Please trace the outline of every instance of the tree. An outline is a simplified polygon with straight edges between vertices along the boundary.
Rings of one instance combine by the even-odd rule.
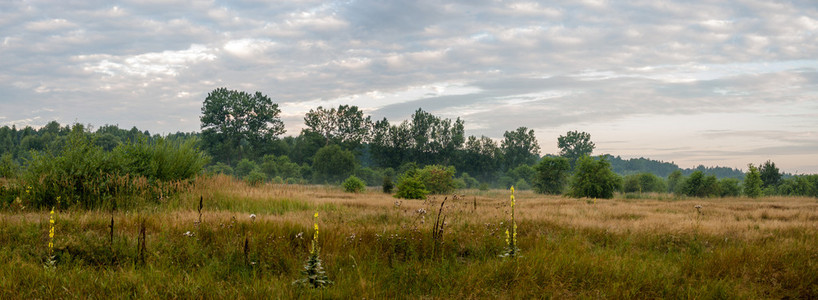
[[[535,167],[535,178],[533,182],[533,187],[535,192],[543,194],[561,194],[567,182],[568,172],[570,169],[570,165],[567,159],[563,157],[544,157]]]
[[[330,145],[322,148],[314,155],[313,170],[316,181],[321,182],[337,183],[351,175],[355,168],[356,163],[354,156],[350,151],[342,149],[337,145]]]
[[[308,130],[322,135],[325,139],[325,145],[332,143],[338,144],[347,149],[353,149],[358,147],[368,136],[372,123],[369,117],[364,118],[363,111],[359,110],[357,106],[339,105],[338,109],[333,108],[329,109],[325,109],[320,106],[315,110],[311,110],[305,115],[304,120]]]
[[[613,198],[614,191],[618,190],[622,183],[621,178],[613,172],[610,165],[604,157],[599,157],[597,160],[588,156],[583,156],[577,160],[576,172],[573,180],[571,184],[571,190],[570,194],[575,197],[606,198]]]
[[[582,156],[577,161],[576,173],[574,175],[574,179],[571,183],[571,196],[577,197],[604,198],[608,199],[613,198],[614,191],[617,191],[622,184],[622,179],[611,170],[611,165],[603,156],[596,159],[586,156]]]
[[[561,150],[560,155],[569,159],[571,165],[573,168],[576,164],[577,159],[583,156],[590,156],[595,148],[595,144],[590,139],[590,134],[585,132],[570,131],[564,136],[558,136],[558,146]]]
[[[218,88],[209,93],[202,106],[201,127],[205,148],[214,156],[229,163],[234,160],[243,158],[245,153],[253,149],[264,149],[267,144],[285,132],[283,123],[279,117],[280,111],[277,104],[273,103],[271,99],[259,92],[252,94],[222,88]]]
[[[776,187],[780,184],[781,178],[782,176],[778,169],[775,165],[775,163],[768,160],[763,165],[759,166],[760,177],[763,183],[763,188]]]
[[[681,170],[676,169],[668,175],[668,189],[667,191],[671,193],[675,193],[679,187],[680,183],[683,181],[682,174]]]
[[[450,166],[449,167],[445,167],[438,165],[429,165],[421,169],[417,170],[415,176],[424,186],[429,193],[436,194],[446,194],[451,192],[455,189],[454,180],[455,168]]]
[[[529,129],[525,127],[520,127],[513,131],[506,131],[504,134],[504,139],[501,144],[501,148],[505,159],[505,168],[508,169],[513,168],[522,164],[533,165],[538,160],[540,148],[535,137],[533,129]]]
[[[681,185],[678,189],[679,193],[685,195],[693,197],[717,197],[721,195],[720,185],[715,175],[705,175],[702,171],[696,170],[687,179],[683,181]]]
[[[759,170],[752,164],[748,164],[749,170],[745,176],[744,183],[744,192],[746,196],[753,198],[757,197],[762,196],[762,188],[763,182]]]
[[[491,181],[492,174],[499,169],[502,164],[503,156],[502,150],[498,146],[496,142],[490,138],[485,136],[478,138],[474,136],[469,136],[467,143],[457,166],[457,169],[474,175],[482,181]]]

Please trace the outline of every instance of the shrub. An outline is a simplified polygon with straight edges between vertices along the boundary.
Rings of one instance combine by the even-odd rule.
[[[262,183],[266,180],[266,174],[263,173],[257,170],[253,170],[246,176],[246,180],[249,185],[254,186],[260,185]]]
[[[680,194],[693,197],[717,197],[721,196],[720,186],[715,175],[706,175],[701,171],[695,171],[677,187],[677,192]]]
[[[577,167],[575,177],[571,184],[571,195],[575,197],[604,198],[612,198],[615,191],[620,189],[622,179],[612,171],[610,163],[603,157],[596,159],[586,156],[580,158],[577,162]]]
[[[489,189],[489,185],[486,183],[480,183],[479,187],[477,188],[481,191],[488,191]]]
[[[455,188],[454,178],[455,170],[453,166],[445,167],[437,165],[429,165],[417,171],[415,176],[425,187],[429,193],[436,194],[444,194],[451,193]]]
[[[342,185],[344,189],[345,192],[355,193],[359,193],[365,191],[366,184],[360,179],[353,175],[352,175],[345,180]]]
[[[651,173],[642,173],[638,174],[633,174],[624,177],[623,192],[629,193],[634,192],[663,192],[667,190],[667,187],[662,178],[659,177]]]
[[[533,185],[535,192],[543,194],[558,194],[562,193],[567,181],[570,164],[567,158],[561,157],[544,157],[534,168],[535,171]]]
[[[383,177],[378,172],[370,168],[367,167],[363,168],[359,168],[354,171],[354,176],[364,181],[367,186],[377,186]]]
[[[19,167],[12,157],[11,153],[4,153],[0,159],[0,178],[12,178],[16,177],[19,170]]]
[[[26,195],[25,200],[30,201],[36,206],[53,206],[56,197],[62,197],[64,206],[80,204],[87,208],[99,207],[103,204],[111,202],[112,197],[141,193],[144,198],[158,199],[158,195],[164,195],[181,186],[163,184],[163,182],[177,181],[191,178],[200,173],[209,159],[195,147],[195,139],[182,143],[159,138],[150,143],[144,140],[118,146],[112,151],[105,151],[86,134],[82,126],[75,125],[69,134],[61,151],[34,153],[20,179],[23,186],[31,187],[31,193]]]
[[[257,164],[254,162],[250,160],[245,158],[240,161],[239,162],[235,168],[235,175],[238,177],[245,177],[258,168]]]
[[[740,181],[734,178],[724,178],[719,181],[719,184],[721,193],[721,197],[735,197],[740,196],[741,192]]]
[[[385,193],[391,193],[394,188],[394,184],[392,181],[392,180],[391,176],[387,175],[383,177],[382,190]]]
[[[530,190],[531,188],[530,184],[523,179],[521,178],[515,183],[514,187],[519,190]]]
[[[430,192],[426,190],[425,185],[418,179],[414,177],[405,177],[397,184],[396,198],[411,199],[426,199],[426,195]]]
[[[466,188],[477,188],[480,184],[478,180],[473,177],[471,177],[468,173],[464,172],[461,175],[461,179],[462,179],[464,183]]]
[[[216,174],[233,175],[234,171],[233,172],[233,168],[228,165],[221,162],[215,163],[217,164],[212,165],[207,168],[207,172],[211,174]]]

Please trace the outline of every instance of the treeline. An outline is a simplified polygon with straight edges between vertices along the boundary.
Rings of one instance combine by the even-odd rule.
[[[641,158],[627,160],[609,155],[590,158],[595,146],[587,132],[571,131],[558,138],[559,154],[539,157],[540,147],[532,129],[521,127],[505,132],[499,142],[485,136],[465,136],[464,120],[439,117],[418,108],[409,119],[396,122],[385,119],[374,121],[355,106],[341,105],[337,107],[311,109],[304,117],[305,128],[293,136],[282,136],[285,132],[278,105],[268,97],[258,92],[252,94],[220,88],[209,93],[202,106],[201,133],[177,133],[162,137],[134,127],[127,131],[114,125],[105,125],[95,130],[79,124],[62,126],[54,121],[39,129],[8,127],[0,128],[0,176],[10,178],[29,171],[39,152],[58,157],[64,154],[72,132],[84,136],[86,143],[100,153],[128,153],[122,149],[136,145],[172,144],[171,151],[182,149],[208,162],[206,172],[232,175],[254,184],[263,182],[337,184],[353,175],[369,186],[399,186],[407,178],[421,179],[434,177],[427,174],[451,174],[452,181],[445,184],[447,191],[456,188],[504,188],[533,189],[545,193],[568,193],[579,196],[585,195],[573,190],[572,184],[586,184],[601,176],[606,178],[605,190],[628,193],[641,192],[668,192],[691,196],[729,196],[743,193],[747,175],[736,169],[700,166],[694,169],[680,169],[676,164]],[[763,174],[774,169],[779,179],[774,184],[765,179],[761,192],[768,195],[814,195],[818,189],[812,176],[783,177],[774,165],[761,167]],[[592,185],[584,187],[592,190],[600,187]],[[594,175],[580,173],[583,168]],[[558,167],[553,175],[549,167]]]
[[[642,173],[650,173],[662,177],[667,177],[675,171],[679,170],[684,175],[690,175],[695,172],[698,171],[708,175],[713,175],[719,178],[727,178],[744,179],[745,173],[738,169],[726,167],[707,167],[700,165],[695,168],[681,168],[674,163],[663,162],[646,158],[641,158],[623,159],[619,156],[606,155],[611,164],[613,169],[616,173],[624,176]]]

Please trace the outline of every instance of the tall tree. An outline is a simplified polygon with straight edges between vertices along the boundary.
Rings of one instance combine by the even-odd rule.
[[[241,159],[247,151],[245,148],[258,149],[264,149],[265,145],[285,132],[283,123],[279,117],[280,111],[277,104],[268,97],[259,92],[252,94],[221,88],[217,88],[207,95],[202,107],[201,126],[205,148],[215,157],[220,158],[228,163]]]
[[[313,131],[325,137],[325,145],[332,143],[340,145],[348,149],[352,149],[356,148],[365,140],[369,133],[372,126],[372,123],[369,116],[364,117],[363,112],[357,106],[339,105],[338,108],[325,109],[319,106],[317,109],[309,111],[304,118],[305,124],[308,128],[306,130]]]
[[[763,183],[763,188],[773,187],[777,187],[780,183],[782,176],[778,169],[775,165],[775,163],[769,160],[759,167],[760,176]]]
[[[495,172],[499,169],[502,164],[503,153],[495,141],[488,137],[484,136],[478,138],[474,136],[469,136],[464,149],[461,159],[459,160],[458,169],[474,175],[482,181],[490,181]]]
[[[595,144],[590,139],[590,134],[585,132],[570,131],[564,136],[558,136],[558,146],[561,150],[560,155],[569,159],[572,167],[576,166],[576,161],[583,156],[590,156],[595,148]]]
[[[533,129],[529,129],[526,127],[520,127],[513,131],[506,131],[504,134],[504,138],[501,143],[501,147],[505,160],[505,169],[509,169],[514,168],[522,164],[533,165],[538,160],[540,148],[535,137]]]

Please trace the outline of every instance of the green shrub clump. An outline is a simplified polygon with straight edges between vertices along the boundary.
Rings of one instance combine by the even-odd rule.
[[[600,198],[613,198],[614,192],[620,189],[622,182],[621,178],[612,171],[610,163],[603,157],[596,159],[587,156],[583,156],[577,162],[577,166],[576,173],[571,185],[571,196],[577,197]]]
[[[350,176],[344,181],[342,185],[343,187],[345,192],[353,193],[357,193],[364,192],[365,190],[366,185],[363,180],[360,179],[353,175],[351,176]]]
[[[426,199],[426,196],[429,192],[424,185],[418,178],[414,177],[404,177],[398,184],[396,194],[394,197],[398,198],[409,199]]]

